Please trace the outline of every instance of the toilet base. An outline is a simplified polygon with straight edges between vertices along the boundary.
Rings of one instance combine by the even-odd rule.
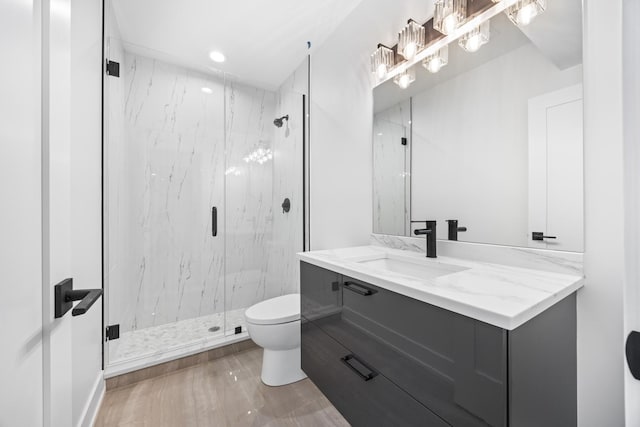
[[[299,367],[301,366],[301,354],[300,347],[288,350],[272,350],[264,349],[263,356],[262,371],[261,378],[263,383],[269,386],[279,386],[293,383],[301,380],[307,377]]]

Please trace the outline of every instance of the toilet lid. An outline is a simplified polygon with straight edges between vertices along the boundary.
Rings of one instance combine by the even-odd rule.
[[[295,321],[300,319],[300,294],[290,294],[266,300],[256,304],[247,309],[245,313],[245,317],[249,323],[266,325],[271,324],[277,324]]]

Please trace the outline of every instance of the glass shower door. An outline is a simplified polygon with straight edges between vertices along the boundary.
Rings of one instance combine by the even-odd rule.
[[[209,340],[223,337],[225,329],[224,244],[224,180],[225,176],[224,103],[224,77],[202,73],[127,50],[121,40],[108,2],[106,22],[107,59],[120,63],[120,76],[105,76],[105,189],[108,284],[108,322],[119,325],[121,338],[108,342],[108,364],[112,366],[159,354],[196,348]],[[217,208],[217,236],[213,235],[213,207]]]

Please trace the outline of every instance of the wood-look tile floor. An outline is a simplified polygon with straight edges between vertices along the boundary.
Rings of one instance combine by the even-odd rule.
[[[210,426],[214,427],[237,426],[299,426],[303,427],[350,426],[347,422],[310,380],[306,379],[286,386],[270,387],[263,384],[260,379],[262,348],[254,348],[127,386],[107,391],[96,421],[96,427],[127,426],[179,427],[186,426]]]

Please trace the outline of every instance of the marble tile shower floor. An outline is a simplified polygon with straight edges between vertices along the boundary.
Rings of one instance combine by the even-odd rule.
[[[345,427],[350,426],[311,381],[307,379],[283,387],[268,387],[260,381],[262,349],[255,348],[133,384],[107,391],[96,421],[96,427],[119,426],[152,426],[156,427],[199,426],[226,427],[237,426],[274,427],[278,426],[323,427],[332,426]]]
[[[206,344],[208,342],[225,336],[225,328],[227,332],[226,335],[233,335],[235,327],[241,326],[243,331],[247,331],[243,308],[226,312],[203,316],[199,317],[122,333],[119,339],[109,342],[109,361],[110,365],[148,356],[160,354],[166,351],[198,343]],[[211,328],[220,328],[214,332]]]

